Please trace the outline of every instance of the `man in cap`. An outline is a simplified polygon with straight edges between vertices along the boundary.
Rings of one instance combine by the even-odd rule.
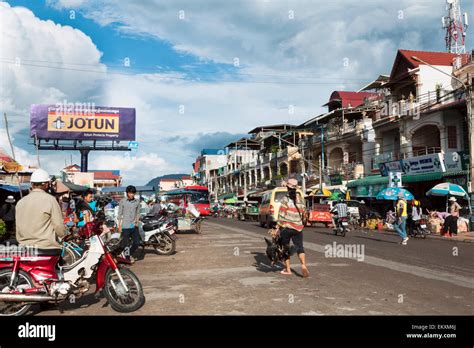
[[[1,207],[0,212],[0,218],[5,222],[7,233],[10,234],[14,232],[15,214],[15,205],[14,205],[16,201],[13,196],[8,196],[6,200],[5,199],[5,204]]]
[[[298,187],[298,183],[296,179],[292,178],[287,181],[286,185],[288,192],[286,196],[281,199],[279,213],[276,226],[270,233],[274,236],[280,233],[281,242],[285,249],[289,251],[290,243],[291,240],[295,247],[301,264],[303,277],[309,277],[309,272],[306,263],[303,242],[303,230],[305,222],[305,205],[303,199],[304,199],[297,191]],[[281,271],[281,274],[286,275],[292,275],[291,269],[289,252],[288,252],[286,254],[285,269]]]
[[[407,205],[404,194],[401,191],[398,195],[398,200],[396,206],[396,213],[398,218],[396,223],[394,224],[394,228],[402,239],[401,244],[403,245],[407,245],[408,238],[406,230],[406,225],[408,216]]]
[[[453,235],[457,235],[458,226],[457,226],[459,215],[461,208],[461,206],[457,203],[457,199],[455,197],[451,197],[449,200],[450,203],[449,210],[450,215],[445,219],[445,225],[444,223],[445,232],[445,236],[449,237]]]
[[[32,187],[32,191],[26,196],[19,201],[16,207],[16,237],[19,244],[25,246],[31,246],[40,249],[55,250],[61,252],[61,245],[59,240],[65,236],[65,228],[61,208],[55,198],[46,192],[50,186],[50,178],[47,172],[42,169],[38,169],[33,172],[30,180]]]

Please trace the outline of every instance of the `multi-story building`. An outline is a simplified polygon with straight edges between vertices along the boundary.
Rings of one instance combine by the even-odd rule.
[[[444,158],[447,154],[458,153],[468,149],[468,128],[465,121],[466,109],[465,94],[458,89],[451,76],[459,58],[464,65],[468,59],[467,55],[456,56],[452,53],[399,50],[396,57],[389,76],[380,76],[377,80],[365,87],[363,92],[333,92],[328,103],[328,113],[315,117],[303,125],[315,131],[316,135],[303,141],[302,145],[309,146],[314,157],[319,157],[324,146],[324,164],[325,174],[341,173],[345,180],[360,179],[379,172],[382,166],[391,170],[406,172],[402,165],[423,156],[427,156],[425,160],[444,162]],[[417,183],[416,187],[411,187],[417,196],[424,196],[424,190],[447,177],[466,186],[465,175],[462,170],[455,173],[443,170],[420,170],[426,176],[412,175],[404,175],[404,184]],[[347,185],[353,189],[354,194],[360,196],[373,196],[378,190],[387,185],[388,179],[385,172],[382,176],[371,176],[364,180],[353,181]]]
[[[470,151],[469,144],[474,142],[474,137],[466,119],[467,111],[466,107],[467,93],[453,75],[464,81],[464,85],[472,85],[472,74],[474,67],[472,55],[458,55],[442,52],[398,50],[389,75],[382,75],[358,91],[334,91],[325,105],[328,109],[326,113],[314,117],[298,126],[288,125],[261,126],[251,130],[249,139],[242,139],[227,146],[225,164],[206,173],[205,183],[211,183],[216,194],[232,192],[236,193],[279,184],[278,180],[295,176],[302,182],[303,175],[312,184],[329,184],[331,177],[339,177],[350,190],[353,196],[372,197],[388,184],[388,171],[402,171],[402,182],[418,197],[424,196],[427,189],[442,181],[455,182],[467,188]]]

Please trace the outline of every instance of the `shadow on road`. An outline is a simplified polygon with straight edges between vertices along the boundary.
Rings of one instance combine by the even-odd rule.
[[[282,268],[280,264],[272,266],[271,262],[265,253],[259,252],[252,252],[253,256],[254,254],[255,263],[252,265],[256,267],[256,270],[265,273],[272,273],[279,272]]]
[[[50,312],[48,311],[54,312],[59,309],[61,311],[73,310],[75,309],[89,307],[92,305],[97,304],[101,299],[96,297],[94,293],[89,293],[81,297],[76,299],[74,303],[69,302],[68,300],[60,302],[57,305],[53,303],[47,303],[39,304],[32,306],[31,310],[30,315],[36,315],[40,313],[40,312],[45,313]],[[107,300],[102,307],[108,306]]]
[[[395,241],[388,240],[376,238],[377,237],[362,236],[358,236],[354,235],[353,238],[364,239],[365,239],[378,242],[382,242],[392,244],[400,244],[399,242]]]

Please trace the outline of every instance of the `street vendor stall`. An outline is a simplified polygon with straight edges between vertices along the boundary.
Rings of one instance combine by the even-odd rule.
[[[448,211],[448,201],[449,197],[455,197],[459,198],[464,199],[468,202],[468,213],[458,219],[458,232],[464,232],[464,230],[470,231],[474,231],[474,217],[472,213],[472,209],[471,204],[470,197],[466,191],[459,185],[454,184],[447,182],[436,185],[426,193],[426,196],[431,197],[433,196],[444,197],[446,198],[446,211]],[[430,229],[435,233],[440,233],[442,225],[446,216],[440,216],[443,214],[436,213],[431,215],[430,220]]]

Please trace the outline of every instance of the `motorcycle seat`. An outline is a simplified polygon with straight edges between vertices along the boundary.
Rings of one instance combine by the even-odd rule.
[[[60,249],[36,249],[38,257],[39,256],[59,256],[62,254],[62,250]]]

